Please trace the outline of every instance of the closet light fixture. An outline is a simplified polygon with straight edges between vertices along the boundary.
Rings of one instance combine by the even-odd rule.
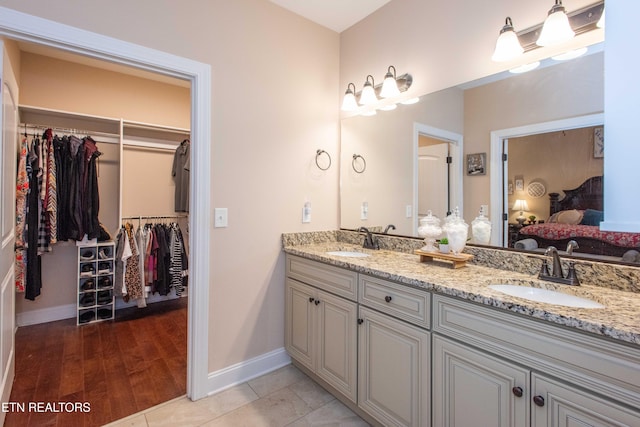
[[[367,75],[361,94],[359,102],[362,105],[370,105],[376,103],[378,99],[375,93],[374,86],[375,83],[372,75]],[[368,79],[371,78],[371,81]]]
[[[508,16],[505,20],[505,24],[501,30],[498,38],[496,42],[496,46],[491,59],[496,62],[505,62],[514,59],[524,53],[524,49],[521,45],[513,26],[511,18]]]
[[[381,98],[388,98],[400,95],[400,91],[397,84],[396,71],[395,67],[392,65],[388,67],[380,93]],[[393,73],[390,71],[393,70]]]
[[[347,91],[345,93],[341,109],[344,111],[353,111],[357,110],[358,106],[355,95],[355,85],[349,82]]]
[[[550,46],[565,42],[572,39],[575,35],[575,33],[571,27],[564,7],[562,4],[562,0],[555,0],[555,3],[550,10],[542,28],[540,36],[536,42],[537,45],[542,46]]]

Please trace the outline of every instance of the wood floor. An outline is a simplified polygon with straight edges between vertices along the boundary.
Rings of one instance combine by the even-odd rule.
[[[72,319],[18,328],[16,335],[16,373],[10,401],[24,404],[26,410],[6,413],[5,427],[21,426],[99,426],[143,410],[186,393],[187,341],[187,298],[152,304],[144,309],[133,308],[117,311],[115,321],[102,322],[78,327]],[[29,402],[55,403],[60,402],[89,402],[90,411],[84,412],[54,412],[29,411]]]

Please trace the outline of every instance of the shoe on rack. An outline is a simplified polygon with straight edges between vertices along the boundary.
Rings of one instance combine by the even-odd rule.
[[[79,302],[80,306],[86,307],[87,306],[91,306],[95,304],[95,295],[92,291],[91,293],[86,293],[81,297]]]
[[[88,277],[93,276],[95,271],[94,266],[94,265],[90,263],[85,263],[87,264],[82,264],[81,269],[80,276],[83,277]]]
[[[84,281],[81,286],[81,290],[85,291],[92,290],[95,288],[95,284],[93,279],[89,279]]]
[[[104,289],[111,288],[112,286],[112,281],[110,276],[102,276],[99,280],[98,285],[98,289]]]
[[[98,292],[98,298],[97,296],[98,305],[102,305],[111,303],[113,300],[112,296],[110,291],[102,291]]]
[[[95,319],[95,314],[93,310],[89,311],[86,311],[81,314],[79,318],[79,323],[84,324],[82,323],[87,323]]]
[[[111,263],[107,262],[100,262],[98,265],[98,274],[107,274],[111,272]]]
[[[107,259],[112,258],[111,250],[108,248],[103,248],[99,251],[98,255],[99,259]]]
[[[102,308],[97,310],[97,315],[100,320],[109,319],[113,317],[111,308]]]
[[[94,251],[90,249],[85,249],[87,250],[83,250],[80,255],[80,259],[83,261],[90,261],[94,259],[95,257],[95,253]]]

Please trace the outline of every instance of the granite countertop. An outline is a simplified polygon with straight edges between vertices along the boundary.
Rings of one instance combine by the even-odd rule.
[[[452,269],[449,263],[436,261],[430,262],[421,262],[418,255],[387,250],[368,250],[353,244],[333,241],[287,246],[283,247],[286,253],[377,276],[396,282],[446,295],[457,297],[513,312],[631,344],[640,345],[640,293],[629,292],[596,286],[567,286],[539,280],[535,276],[511,271],[470,264],[458,269]],[[604,309],[593,309],[575,308],[544,303],[539,303],[507,295],[489,288],[489,284],[508,283],[523,285],[532,285],[594,300],[604,305]],[[369,257],[357,258],[327,255],[327,251],[355,251],[369,253]]]

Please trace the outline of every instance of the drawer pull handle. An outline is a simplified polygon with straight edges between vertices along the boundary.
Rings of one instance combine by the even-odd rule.
[[[537,406],[542,407],[544,406],[545,402],[544,398],[541,396],[534,396],[533,399],[534,402]]]
[[[315,300],[315,304],[316,306],[320,304],[320,300]]]
[[[390,296],[385,296],[385,301],[388,303],[392,301],[392,297]]]
[[[517,397],[522,397],[523,395],[523,389],[520,387],[513,387],[512,389],[512,393]]]
[[[358,325],[360,325],[365,321],[361,318],[359,318],[357,321]]]
[[[312,297],[309,297],[309,302],[312,303],[316,300]]]

